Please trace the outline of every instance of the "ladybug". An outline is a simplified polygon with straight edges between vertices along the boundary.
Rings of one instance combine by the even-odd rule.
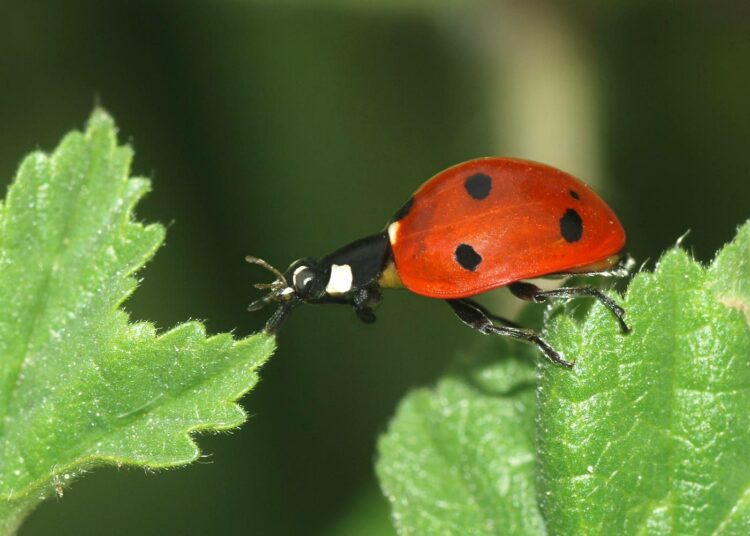
[[[418,295],[445,300],[461,321],[482,333],[507,336],[535,344],[552,362],[569,367],[573,365],[536,333],[489,312],[470,298],[505,285],[518,298],[539,303],[554,298],[594,297],[614,314],[623,332],[629,331],[622,308],[592,285],[543,290],[524,279],[578,275],[627,276],[634,260],[622,252],[627,235],[613,210],[587,185],[567,173],[540,163],[511,158],[487,157],[464,162],[442,171],[423,184],[396,213],[383,231],[351,243],[318,260],[310,257],[297,260],[283,273],[257,257],[247,257],[247,261],[264,267],[277,277],[273,283],[254,285],[271,291],[248,307],[252,312],[273,301],[280,304],[265,326],[266,332],[275,333],[294,308],[303,303],[334,303],[351,305],[359,319],[369,324],[375,320],[374,310],[382,300],[381,289],[403,287]]]

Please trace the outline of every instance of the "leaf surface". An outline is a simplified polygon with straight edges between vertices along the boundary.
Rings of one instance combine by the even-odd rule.
[[[401,404],[387,434],[380,439],[377,470],[384,492],[392,503],[394,524],[401,535],[456,534],[488,535],[501,534],[545,534],[535,497],[533,428],[534,424],[534,371],[530,361],[485,359],[481,364],[447,376],[432,390],[421,390],[411,393]],[[497,345],[485,345],[483,352],[488,355],[497,349]]]
[[[560,314],[552,324],[551,341],[578,359],[573,372],[540,366],[538,437],[542,510],[553,533],[622,534],[747,534],[750,527],[750,333],[747,316],[750,279],[750,223],[741,228],[734,242],[724,248],[709,268],[700,267],[682,248],[668,251],[659,262],[654,273],[639,273],[631,284],[624,303],[633,332],[625,337],[617,332],[606,310],[596,306],[581,325]]]

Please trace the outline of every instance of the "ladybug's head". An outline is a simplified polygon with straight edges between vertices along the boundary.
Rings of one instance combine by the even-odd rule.
[[[285,277],[290,283],[290,287],[299,298],[306,302],[319,300],[326,295],[326,287],[330,273],[330,269],[326,269],[320,262],[315,259],[309,258],[303,258],[292,263],[286,272]]]
[[[254,285],[257,289],[269,290],[268,294],[250,304],[248,308],[249,311],[257,311],[272,302],[278,302],[281,306],[275,315],[271,318],[266,326],[266,331],[275,331],[293,308],[302,303],[318,301],[326,295],[326,285],[331,271],[318,261],[311,258],[297,260],[283,273],[265,261],[256,257],[246,256],[247,262],[261,266],[275,275],[276,279],[270,283],[259,283]]]

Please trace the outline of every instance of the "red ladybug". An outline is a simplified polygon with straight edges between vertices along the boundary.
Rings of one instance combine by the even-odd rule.
[[[353,242],[319,260],[306,258],[295,261],[283,274],[259,258],[247,257],[248,261],[265,267],[276,275],[274,283],[255,285],[270,290],[269,294],[251,304],[248,310],[256,310],[273,301],[281,304],[265,325],[266,332],[276,332],[293,308],[302,303],[337,303],[351,305],[360,319],[368,323],[375,321],[374,310],[382,301],[381,288],[403,287],[426,297],[444,299],[464,323],[485,334],[504,335],[534,343],[551,361],[566,366],[573,366],[536,333],[494,315],[469,297],[506,285],[516,297],[540,303],[550,298],[594,297],[611,310],[625,333],[624,310],[593,286],[565,287],[544,291],[523,279],[587,274],[625,277],[632,265],[631,257],[621,254],[627,237],[617,217],[605,202],[585,184],[570,175],[544,164],[516,159],[491,157],[472,160],[452,167],[431,178],[400,208],[384,231]]]

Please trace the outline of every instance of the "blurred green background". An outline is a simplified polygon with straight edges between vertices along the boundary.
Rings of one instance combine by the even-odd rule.
[[[0,38],[0,178],[9,183],[22,156],[33,149],[51,150],[65,131],[80,127],[96,103],[115,116],[122,138],[135,146],[134,173],[152,178],[154,191],[138,209],[140,219],[169,223],[167,244],[143,273],[144,283],[126,306],[134,318],[152,320],[162,329],[189,318],[204,319],[210,330],[247,334],[262,327],[266,313],[247,314],[245,307],[257,293],[250,285],[268,276],[243,262],[245,254],[256,254],[283,268],[296,257],[324,254],[351,240],[378,230],[416,187],[440,169],[478,155],[514,155],[548,162],[590,181],[616,209],[629,233],[629,249],[639,260],[652,259],[690,228],[685,244],[703,261],[733,236],[735,226],[750,216],[750,5],[746,2],[654,2],[427,1],[239,1],[17,2],[4,5]],[[243,401],[252,419],[233,434],[199,437],[207,457],[192,467],[150,475],[138,470],[99,469],[32,514],[20,534],[390,534],[388,511],[373,475],[376,440],[408,389],[433,383],[458,349],[476,339],[443,305],[402,292],[390,292],[373,327],[360,324],[349,309],[304,307],[295,313],[279,337],[279,351],[262,372],[262,383]]]

